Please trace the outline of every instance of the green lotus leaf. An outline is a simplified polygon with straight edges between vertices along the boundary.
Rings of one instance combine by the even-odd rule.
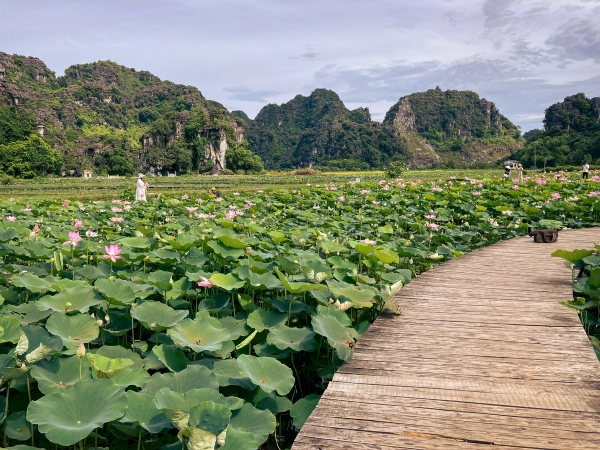
[[[240,372],[240,368],[236,359],[226,359],[228,360],[215,361],[213,367],[213,371],[217,378],[219,385],[223,387],[228,386],[238,386],[247,390],[251,390],[255,388],[254,383],[245,375]]]
[[[104,301],[104,298],[99,294],[90,286],[78,287],[63,291],[55,295],[46,295],[36,302],[36,304],[40,310],[45,310],[50,309],[54,311],[67,312],[77,311],[82,312],[87,312],[90,307],[97,305]]]
[[[81,363],[81,379],[85,381],[91,379],[91,371],[87,359],[81,359],[77,356],[69,357],[55,357],[48,361],[41,361],[32,367],[31,372],[31,376],[37,380],[39,390],[46,395],[62,392],[70,388],[80,380],[80,361]]]
[[[93,430],[119,418],[125,414],[127,406],[127,399],[124,391],[121,387],[115,386],[110,380],[100,379],[76,383],[72,388],[60,393],[51,394],[29,404],[26,417],[29,422],[38,425],[39,430],[52,442],[64,446],[70,446],[87,437]]]
[[[144,367],[144,361],[140,355],[131,350],[118,345],[111,346],[105,345],[97,349],[95,353],[111,359],[120,358],[124,358],[132,360],[134,364],[129,367],[134,368],[140,368]]]
[[[319,245],[320,246],[322,250],[331,252],[332,253],[339,253],[348,251],[348,248],[340,244],[330,241],[321,241]]]
[[[355,248],[361,255],[366,256],[374,251],[374,246],[363,243],[357,243],[355,247]]]
[[[151,240],[147,238],[139,236],[134,237],[130,237],[124,238],[119,241],[123,246],[128,247],[144,250],[145,249],[151,248],[152,244]]]
[[[312,325],[315,332],[327,338],[330,345],[335,348],[339,358],[344,361],[345,361],[351,358],[354,340],[348,329],[338,322],[334,316],[318,314],[312,318]]]
[[[200,267],[204,266],[207,262],[211,260],[207,253],[203,252],[201,248],[191,248],[188,253],[183,259],[184,263],[188,266]]]
[[[225,245],[218,241],[208,241],[207,245],[214,251],[214,253],[227,260],[234,260],[239,258],[245,255],[244,250],[232,248]]]
[[[161,249],[154,250],[148,253],[148,258],[151,263],[158,263],[168,265],[172,265],[178,263],[180,259],[179,253],[173,250],[163,248]],[[162,272],[161,270],[157,272]]]
[[[291,369],[274,358],[266,357],[257,357],[249,355],[239,355],[238,362],[241,373],[247,376],[256,386],[260,386],[265,392],[271,392],[275,390],[281,395],[285,395],[291,390],[295,383],[295,379]]]
[[[318,290],[326,288],[326,286],[321,284],[306,283],[300,282],[291,282],[275,267],[275,272],[276,272],[285,289],[293,294],[297,294],[305,292],[311,290]]]
[[[152,351],[157,357],[167,368],[173,372],[179,372],[185,369],[188,361],[181,349],[175,346],[171,345],[160,345],[153,347]]]
[[[581,260],[586,257],[593,255],[594,252],[592,250],[582,249],[576,249],[572,251],[563,250],[559,249],[551,253],[551,257],[558,257],[564,259],[569,262],[575,263]]]
[[[152,272],[148,275],[148,282],[163,291],[169,291],[172,287],[172,273],[160,270]]]
[[[175,392],[167,388],[162,388],[155,394],[155,403],[157,408],[163,411],[176,428],[181,429],[188,426],[188,419],[192,408],[198,404],[206,401],[210,401],[227,406],[227,401],[217,390],[207,388],[191,389],[184,393]]]
[[[253,349],[257,356],[266,357],[270,357],[282,360],[288,357],[292,351],[290,349],[282,350],[278,349],[276,346],[265,343],[267,342],[263,342],[253,346]]]
[[[17,343],[20,337],[21,330],[20,329],[20,324],[18,320],[14,318],[6,317],[0,317],[0,343],[7,343],[5,342]]]
[[[156,407],[153,397],[149,395],[132,391],[126,392],[127,400],[127,411],[124,417],[120,419],[121,422],[134,423],[151,433],[158,433],[164,429],[172,428],[172,424],[165,414]]]
[[[55,292],[55,290],[49,282],[31,273],[25,273],[25,274],[13,277],[13,283],[15,286],[20,287],[27,289],[32,293]]]
[[[22,326],[21,330],[25,338],[27,348],[24,353],[16,350],[21,346],[18,342],[15,352],[16,354],[25,355],[25,357],[39,349],[41,345],[52,349],[58,351],[63,349],[63,342],[61,338],[57,336],[51,336],[45,329],[35,325]],[[20,338],[19,342],[21,342]]]
[[[252,328],[258,331],[272,328],[283,322],[287,319],[287,314],[283,313],[279,313],[275,311],[269,311],[262,309],[258,309],[249,314],[247,321],[247,325]]]
[[[326,306],[319,305],[317,308],[317,313],[323,315],[330,315],[336,318],[338,322],[346,327],[350,327],[352,324],[352,322],[345,311],[337,309],[335,306]]]
[[[234,428],[230,425],[227,429],[225,433],[226,437],[225,442],[223,446],[218,449],[220,450],[256,450],[259,446],[259,444],[252,433],[240,430]]]
[[[11,317],[17,319],[21,325],[28,325],[45,319],[52,314],[52,310],[48,309],[41,310],[36,306],[36,302],[31,302],[27,303],[23,303],[17,306],[9,305],[4,308],[0,313],[4,317]]]
[[[281,281],[270,272],[262,273],[256,273],[247,265],[243,265],[236,268],[233,272],[241,279],[246,281],[255,289],[264,289],[275,290],[284,288]]]
[[[142,387],[151,377],[149,373],[145,369],[141,368],[133,368],[129,367],[115,375],[110,378],[113,383],[118,386],[127,387],[131,386]]]
[[[126,358],[108,358],[98,354],[86,353],[87,358],[93,373],[96,378],[112,378],[127,368],[133,365],[133,361]]]
[[[246,336],[251,332],[251,328],[246,325],[246,320],[242,319],[236,319],[233,317],[230,316],[219,319],[222,325],[227,328],[230,333],[232,340],[236,340],[242,336]]]
[[[134,317],[136,319],[146,328],[154,330],[160,330],[174,326],[188,316],[189,311],[176,310],[163,303],[155,301],[146,301],[135,308]]]
[[[198,428],[185,426],[178,432],[178,437],[181,441],[186,443],[186,448],[189,450],[213,450],[217,443],[217,436],[207,431]]]
[[[210,351],[216,351],[221,349],[224,342],[229,341],[231,336],[228,330],[220,323],[218,319],[212,318],[207,311],[200,311],[194,320],[190,319],[184,319],[172,328],[168,330],[167,335],[178,345],[182,347],[187,347],[197,352]]]
[[[239,239],[231,236],[225,235],[221,235],[218,239],[225,246],[237,249],[243,249],[247,247],[248,245]]]
[[[109,303],[116,305],[129,305],[135,302],[136,297],[135,293],[128,283],[122,280],[98,279],[95,283],[95,287]]]
[[[52,334],[61,338],[64,345],[68,348],[78,347],[80,343],[89,343],[98,337],[99,331],[98,323],[88,314],[81,314],[73,316],[69,316],[64,313],[56,312],[48,318],[46,325],[46,329]]]
[[[288,398],[284,397],[280,397],[275,395],[271,393],[272,395],[261,400],[256,404],[257,409],[268,410],[275,414],[276,414],[290,410],[292,406],[292,402]]]
[[[190,411],[190,415],[188,421],[189,426],[195,427],[211,433],[217,436],[221,433],[226,430],[229,425],[231,414],[231,412],[227,406],[211,401],[204,401],[193,406]]]
[[[377,293],[374,289],[363,286],[357,286],[341,282],[329,281],[329,288],[336,298],[339,299],[342,297],[351,301],[354,307],[361,308],[373,306],[372,300],[373,301]]]
[[[172,248],[178,251],[186,252],[196,245],[196,244],[200,239],[200,237],[191,234],[187,234],[183,233],[178,235],[175,239],[167,239]]]
[[[233,428],[240,431],[252,433],[259,446],[265,442],[270,434],[275,431],[276,420],[274,415],[269,411],[263,411],[258,409],[247,403],[240,409],[233,412],[230,421],[232,429]]]
[[[210,281],[215,285],[229,291],[233,289],[237,289],[241,288],[245,286],[245,282],[238,279],[237,277],[230,273],[226,274],[219,273],[215,273],[210,277]]]
[[[5,429],[6,436],[11,439],[22,441],[29,439],[31,436],[31,425],[27,422],[26,418],[26,414],[23,410],[22,412],[16,412],[9,415],[6,420]]]
[[[392,250],[386,249],[375,249],[373,253],[381,262],[385,264],[389,264],[396,263],[400,261],[398,254]]]
[[[310,394],[305,397],[299,400],[292,406],[290,410],[290,414],[293,419],[293,424],[295,428],[301,429],[305,422],[316,407],[322,396],[314,394]]]
[[[8,228],[0,230],[0,242],[8,242],[13,239],[19,236],[19,232],[14,228],[10,227],[12,228]]]
[[[166,387],[173,391],[183,393],[193,389],[208,388],[217,390],[219,388],[219,384],[215,375],[211,370],[203,366],[190,366],[180,372],[163,374],[159,373],[155,373],[150,380],[145,383],[141,392],[145,393],[154,397],[161,388]]]
[[[272,328],[267,336],[267,343],[275,346],[281,350],[289,348],[296,352],[301,351],[311,352],[315,349],[316,343],[314,338],[315,334],[313,331],[307,328],[293,328],[288,327],[283,324],[280,324],[276,327]]]
[[[54,352],[54,349],[42,343],[41,342],[38,346],[28,353],[25,357],[25,361],[28,365],[32,365],[46,358],[46,356]]]
[[[303,311],[307,311],[311,312],[314,310],[311,306],[299,301],[292,301],[290,306],[290,300],[284,299],[266,298],[268,299],[264,299],[272,306],[279,311],[287,314],[289,312],[293,315],[297,314]]]

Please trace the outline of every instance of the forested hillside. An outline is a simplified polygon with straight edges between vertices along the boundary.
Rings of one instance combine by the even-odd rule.
[[[592,98],[587,98],[583,92],[572,96],[566,97],[563,102],[556,103],[546,109],[544,121],[544,130],[535,130],[527,135],[527,145],[515,156],[523,160],[527,167],[532,165],[536,162],[538,166],[580,165],[584,162],[600,164],[600,97]]]
[[[242,170],[261,170],[261,162],[250,154],[243,139],[243,121],[233,116],[219,103],[205,99],[197,88],[164,81],[146,71],[138,71],[107,61],[72,66],[66,69],[64,76],[58,77],[36,58],[0,53],[0,130],[8,128],[16,116],[27,117],[18,128],[26,128],[27,139],[34,139],[31,133],[37,135],[37,145],[47,144],[61,153],[64,170],[94,169],[98,173],[130,174],[140,169],[159,171],[206,171],[225,168],[227,151],[242,155]],[[0,142],[4,154],[14,153],[22,141],[23,137],[4,135],[0,132]],[[19,168],[6,168],[7,173],[24,176]]]

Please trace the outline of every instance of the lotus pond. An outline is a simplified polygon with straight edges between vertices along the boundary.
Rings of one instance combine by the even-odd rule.
[[[293,188],[232,192],[216,198],[190,196],[184,192],[141,205],[122,200],[91,202],[0,200],[0,367],[1,379],[0,414],[3,446],[9,448],[213,449],[236,450],[288,448],[338,367],[351,357],[354,344],[384,308],[401,313],[391,299],[411,279],[431,267],[480,247],[525,233],[534,227],[578,227],[598,225],[600,218],[600,184],[597,177],[585,183],[560,174],[518,182],[510,181],[455,179],[428,182],[396,180],[356,183],[302,184]]]

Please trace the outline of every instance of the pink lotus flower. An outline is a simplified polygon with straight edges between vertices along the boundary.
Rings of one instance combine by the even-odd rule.
[[[561,197],[560,193],[556,192],[552,194],[551,195],[551,200],[556,200],[561,199]]]
[[[223,201],[223,198],[219,197],[218,197],[214,199],[214,202],[218,202],[219,203]]]
[[[425,222],[426,226],[429,228],[435,229],[439,228],[439,224],[429,222]]]
[[[244,206],[245,209],[247,209],[251,208],[251,204],[249,203],[245,203]]]
[[[90,230],[86,231],[86,237],[91,238],[99,236],[97,232],[94,232]]]
[[[15,200],[15,198],[9,198],[9,202],[14,202]]]
[[[8,216],[7,215],[6,220],[13,222],[16,222],[17,220],[18,219],[14,216]]]
[[[119,256],[122,251],[118,246],[117,244],[111,244],[110,247],[106,246],[105,247],[105,253],[107,254],[103,255],[104,260],[105,259],[109,259],[114,263],[117,259],[121,259],[121,256]]]
[[[111,211],[117,213],[121,213],[123,210],[121,208],[115,207],[111,207]]]
[[[189,195],[188,194],[184,194],[182,197],[182,200],[186,200],[189,199]]]
[[[365,240],[359,241],[368,245],[376,245],[376,241],[374,240],[370,240],[367,238],[363,239]]]
[[[519,185],[516,185],[516,184],[512,186],[512,189],[515,190],[519,190]]]
[[[83,226],[83,224],[82,220],[78,220],[74,223],[73,227],[76,228],[84,227]]]
[[[25,208],[24,207],[23,211],[28,212],[32,211],[31,210],[30,206],[28,203]]]
[[[69,205],[69,204],[66,200],[63,204],[64,207],[68,207]]]
[[[62,245],[72,245],[73,247],[77,246],[78,242],[82,241],[82,239],[79,234],[78,232],[72,231],[73,232],[69,232],[69,240],[65,241]]]
[[[339,202],[343,202],[345,201],[345,197],[343,196],[339,196],[338,199]]]
[[[211,281],[211,280],[202,276],[199,277],[203,280],[199,282],[196,284],[200,287],[205,287],[210,288],[214,287],[214,285]]]
[[[431,214],[424,215],[424,218],[429,219],[435,219],[436,217],[437,216],[432,214]]]
[[[119,223],[123,222],[124,218],[122,217],[111,217],[110,220],[111,221],[114,223]]]
[[[233,192],[234,197],[235,196],[239,196],[241,194],[238,192]]]
[[[191,213],[196,211],[197,209],[198,211],[198,207],[186,207],[185,209],[189,212]]]
[[[364,189],[360,191],[360,194],[363,195],[370,193],[370,190],[366,190]]]

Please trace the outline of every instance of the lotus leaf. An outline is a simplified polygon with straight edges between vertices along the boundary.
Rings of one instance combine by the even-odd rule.
[[[163,303],[155,301],[146,301],[135,308],[134,314],[134,318],[141,322],[147,329],[160,330],[174,326],[181,321],[188,315],[188,311],[177,311],[174,309]]]
[[[142,368],[144,365],[144,361],[140,355],[129,349],[117,345],[113,346],[105,345],[97,349],[96,354],[98,354],[111,359],[118,358],[124,358],[132,360],[134,364],[129,367],[134,368]]]
[[[247,336],[251,330],[246,324],[246,320],[242,319],[238,320],[233,317],[229,316],[219,320],[223,326],[229,330],[231,336],[230,339],[235,340],[243,336]]]
[[[291,407],[290,414],[293,419],[293,423],[296,428],[301,429],[305,422],[316,407],[321,397],[320,395],[311,394],[299,400]]]
[[[95,283],[95,287],[106,299],[110,303],[116,305],[128,305],[134,303],[136,297],[135,293],[131,287],[127,282],[120,280],[98,279]]]
[[[173,391],[183,393],[193,389],[207,388],[214,389],[218,389],[219,385],[215,374],[209,369],[203,366],[190,366],[180,372],[176,373],[165,373],[167,374],[155,373],[150,380],[145,383],[141,392],[154,396],[161,388],[166,387]]]
[[[252,433],[244,431],[234,428],[230,425],[226,431],[226,437],[225,442],[223,446],[218,449],[220,450],[256,450],[259,446],[259,444]]]
[[[131,386],[142,387],[151,377],[145,369],[141,368],[131,368],[129,367],[115,375],[110,378],[113,383],[118,386],[127,387]]]
[[[267,343],[274,345],[280,350],[284,350],[288,348],[294,351],[305,351],[309,352],[314,350],[316,346],[316,343],[314,338],[315,334],[313,331],[307,328],[302,328],[288,327],[280,323],[277,327],[272,328],[267,336]]]
[[[48,361],[42,361],[32,367],[31,372],[31,376],[37,380],[39,389],[43,394],[47,395],[64,391],[70,388],[80,380],[80,358],[76,356],[68,357],[55,357]],[[82,360],[81,380],[87,380],[91,379],[91,372],[87,360]]]
[[[231,412],[227,406],[211,401],[204,401],[193,406],[190,411],[189,421],[188,422],[190,426],[207,431],[217,436],[227,429],[229,425],[231,414]]]
[[[22,326],[21,330],[23,333],[20,337],[25,336],[26,344],[25,352],[21,353],[19,348],[20,346],[18,342],[16,350],[15,348],[15,354],[27,355],[35,351],[40,348],[40,345],[51,348],[57,351],[62,350],[63,346],[63,342],[61,338],[57,336],[51,336],[45,329],[35,325],[29,325],[25,326]],[[21,342],[21,338],[20,338],[19,342]]]
[[[46,295],[36,302],[36,304],[40,310],[50,309],[54,311],[67,312],[76,311],[83,312],[87,312],[90,307],[97,305],[105,299],[89,286],[87,287],[78,287],[63,291],[55,295]]]
[[[225,342],[230,340],[230,333],[217,319],[210,317],[208,311],[200,311],[194,320],[190,319],[184,319],[172,328],[167,333],[173,340],[178,345],[182,347],[188,347],[197,352],[220,350]]]
[[[232,271],[240,278],[247,281],[253,288],[267,289],[272,290],[281,289],[283,286],[280,280],[271,273],[257,273],[251,269],[251,267],[247,265],[243,265]]]
[[[572,251],[562,250],[559,249],[551,253],[551,257],[558,257],[564,259],[569,262],[575,263],[581,260],[586,257],[593,255],[593,251],[584,249],[577,249]]]
[[[69,316],[60,312],[56,312],[48,318],[46,325],[46,329],[52,334],[61,338],[64,345],[68,348],[78,347],[80,343],[89,343],[98,337],[99,329],[98,325],[92,317],[86,314],[82,314],[73,316]]]
[[[23,441],[29,439],[31,436],[31,425],[26,421],[26,412],[16,412],[9,415],[6,420],[5,429],[6,436],[12,439]]]
[[[347,328],[337,321],[335,317],[330,315],[324,315],[318,314],[312,318],[312,325],[315,332],[327,338],[330,345],[335,348],[338,356],[341,360],[345,361],[351,358],[352,353],[351,349],[354,343],[354,340]]]
[[[49,282],[44,279],[37,276],[31,273],[25,273],[25,274],[13,277],[13,283],[15,286],[24,288],[28,290],[33,293],[54,292],[55,290]]]
[[[73,445],[88,436],[94,429],[123,416],[127,407],[127,399],[122,388],[114,385],[110,380],[99,379],[76,383],[72,388],[60,393],[51,394],[29,404],[27,411],[27,420],[37,425],[39,429],[51,442],[65,446]]]
[[[225,245],[218,241],[210,241],[206,244],[214,251],[214,253],[218,255],[222,258],[228,260],[234,260],[244,256],[245,253],[244,250],[240,249],[231,248]]]
[[[35,302],[28,303],[24,303],[17,306],[10,305],[4,308],[0,313],[4,317],[11,317],[17,319],[21,325],[26,325],[43,320],[52,314],[52,310],[49,309],[41,310],[37,307]]]
[[[258,409],[247,403],[241,409],[234,411],[230,419],[231,427],[237,430],[251,433],[259,446],[265,442],[270,434],[274,432],[276,424],[275,416],[269,411],[263,411]]]
[[[179,372],[185,369],[188,361],[181,349],[175,346],[171,345],[160,345],[153,347],[152,351],[156,356],[167,368],[173,372]]]
[[[14,318],[6,317],[0,317],[0,343],[7,343],[5,342],[17,343],[20,337],[20,324],[18,320]]]
[[[162,411],[156,407],[153,397],[149,395],[132,391],[126,392],[127,400],[127,410],[125,416],[121,418],[121,422],[135,423],[151,433],[158,433],[164,429],[172,428],[171,422]]]
[[[275,414],[276,414],[290,410],[292,406],[292,402],[286,397],[281,397],[274,395],[272,392],[271,395],[259,401],[256,405],[257,409],[268,410]]]
[[[210,277],[210,281],[215,285],[229,291],[233,289],[237,289],[241,288],[245,286],[245,282],[240,280],[231,273],[228,274],[216,273]]]
[[[265,342],[254,345],[253,349],[257,356],[266,357],[270,357],[278,359],[285,359],[290,355],[291,351],[290,349],[282,350],[278,349],[276,346],[268,344]]]
[[[241,373],[237,360],[233,359],[226,359],[228,360],[215,361],[213,367],[213,371],[217,378],[218,382],[221,387],[232,386],[238,386],[250,391],[256,387],[249,378]]]
[[[184,393],[175,392],[166,387],[160,389],[155,396],[155,401],[156,407],[164,412],[176,428],[181,429],[188,426],[188,420],[191,409],[196,405],[202,402],[209,401],[219,403],[226,406],[227,402],[225,398],[218,391],[207,388],[191,389]]]
[[[127,368],[133,365],[133,361],[126,358],[108,358],[98,354],[86,353],[87,358],[93,373],[96,378],[112,378]]]
[[[326,288],[326,286],[321,284],[306,283],[298,282],[292,282],[288,281],[286,277],[277,269],[275,270],[278,276],[284,286],[286,290],[294,294],[299,294],[311,290],[317,290]]]
[[[392,250],[386,249],[375,249],[373,252],[376,258],[385,264],[389,264],[396,263],[400,261],[398,254]]]
[[[220,236],[219,237],[219,241],[225,246],[237,249],[242,249],[247,247],[248,245],[239,239],[238,238],[226,235],[222,235]]]
[[[247,321],[247,325],[255,330],[260,331],[272,328],[283,322],[287,319],[287,315],[282,313],[275,312],[262,309],[258,309],[249,314]]]
[[[260,386],[265,392],[271,392],[275,390],[281,395],[285,395],[291,390],[295,383],[295,379],[291,369],[274,358],[266,357],[257,357],[249,355],[239,355],[238,362],[241,373],[246,375],[256,386]]]
[[[155,286],[159,289],[163,291],[168,291],[172,288],[172,284],[173,280],[172,277],[172,273],[160,270],[152,272],[148,275],[147,279],[150,284]]]

